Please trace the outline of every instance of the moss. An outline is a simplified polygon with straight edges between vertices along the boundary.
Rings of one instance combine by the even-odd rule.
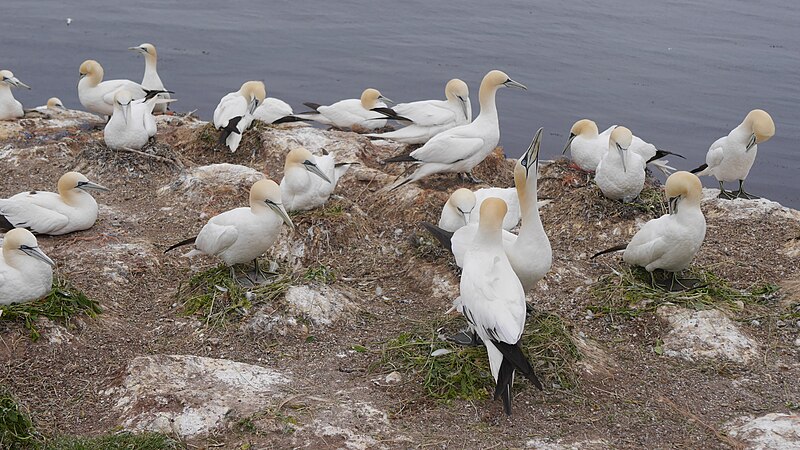
[[[336,272],[332,269],[322,264],[318,264],[307,268],[307,269],[303,277],[304,280],[324,284],[331,284],[335,282],[337,278]]]

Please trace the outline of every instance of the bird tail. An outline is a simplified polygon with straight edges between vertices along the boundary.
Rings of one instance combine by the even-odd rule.
[[[395,111],[391,108],[385,107],[378,107],[376,108],[372,108],[371,111],[377,112],[385,116],[390,119],[400,121],[405,121],[412,122],[412,120],[403,116],[401,116]]]
[[[322,106],[322,105],[316,103],[308,102],[304,102],[303,105],[304,105],[311,109],[313,111],[306,112],[302,114],[319,114],[318,108]]]
[[[174,244],[165,250],[164,253],[165,254],[170,251],[174,249],[185,245],[194,244],[196,240],[197,236],[193,236],[195,237],[188,238],[175,244]]]
[[[504,357],[501,364],[499,371],[496,387],[493,398],[496,400],[500,397],[503,401],[504,411],[507,416],[511,416],[511,387],[513,383],[514,374],[515,370],[511,362]]]
[[[537,389],[543,390],[543,387],[540,381],[535,374],[531,364],[523,353],[519,343],[514,344],[510,344],[500,341],[493,341],[492,342],[503,355],[504,359],[509,361],[512,366],[512,370],[517,370],[525,376],[528,380],[532,382]]]
[[[708,165],[706,164],[702,164],[702,165],[694,169],[690,170],[690,174],[691,173],[699,175],[704,175],[704,173],[703,173],[708,167]]]
[[[679,157],[683,159],[687,159],[685,157],[679,154],[665,150],[657,149],[656,154],[647,161],[647,163],[649,163],[655,160],[660,159],[668,155],[673,155]]]
[[[451,240],[454,233],[445,230],[431,223],[423,221],[419,223],[446,249],[452,252],[452,244]]]
[[[145,102],[155,97],[160,94],[165,93],[170,93],[170,94],[174,93],[173,91],[165,90],[157,90],[159,89],[152,90],[144,89],[145,94],[144,100]]]
[[[311,119],[300,117],[293,115],[289,115],[282,117],[270,123],[272,124],[293,123],[291,122],[305,121],[303,122],[311,121]]]
[[[624,250],[627,248],[627,244],[621,244],[615,246],[599,252],[593,255],[590,259],[593,259],[601,255],[613,252]]]

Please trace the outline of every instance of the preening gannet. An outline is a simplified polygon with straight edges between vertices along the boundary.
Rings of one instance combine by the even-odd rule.
[[[86,191],[91,190],[108,191],[109,189],[90,181],[83,175],[77,172],[67,172],[58,180],[58,193],[42,191],[28,191],[17,194],[7,199],[0,199],[0,229],[25,228],[37,234],[54,235],[62,235],[68,233],[87,229],[93,226],[97,218],[98,206],[94,198]]]
[[[460,228],[470,223],[470,216],[473,212],[476,205],[476,197],[474,192],[465,188],[460,188],[453,192],[448,199],[443,207],[438,224],[438,227],[448,232],[454,232]]]
[[[145,97],[149,90],[139,84],[129,80],[111,80],[103,81],[104,73],[104,69],[97,61],[91,60],[85,60],[80,67],[80,80],[78,84],[78,95],[81,103],[88,111],[101,115],[112,116],[114,107],[114,96],[118,90],[125,89],[131,93],[132,98],[137,99]]]
[[[775,134],[775,125],[770,115],[762,110],[756,109],[749,112],[742,123],[732,130],[728,135],[717,140],[710,147],[706,156],[706,163],[691,171],[699,176],[713,176],[718,180],[720,188],[719,197],[729,199],[739,198],[754,199],[759,197],[749,194],[743,190],[743,184],[753,164],[757,154],[758,144],[768,140]],[[735,192],[725,190],[723,183],[727,181],[738,181],[739,189]]]
[[[515,372],[519,371],[541,390],[542,386],[519,344],[524,328],[526,313],[525,292],[511,265],[504,249],[501,235],[503,217],[506,212],[506,205],[501,199],[489,198],[481,205],[481,219],[473,241],[464,256],[464,263],[460,283],[460,310],[468,322],[486,346],[492,374],[496,382],[494,398],[502,398],[505,414],[511,415],[511,389]]]
[[[472,176],[471,171],[491,153],[499,142],[500,133],[495,98],[496,91],[502,87],[515,87],[527,89],[524,85],[512,80],[503,71],[491,70],[483,79],[479,90],[480,112],[478,116],[472,123],[452,128],[436,135],[409,155],[386,160],[386,162],[412,162],[418,165],[414,173],[405,178],[400,178],[385,189],[394,190],[408,183],[417,181],[427,176],[438,173],[465,173],[475,182],[480,182]]]
[[[225,143],[233,153],[237,150],[243,134],[249,128],[254,118],[253,114],[260,104],[266,97],[266,89],[262,81],[249,81],[244,83],[239,90],[225,95],[215,109],[213,116],[214,127],[221,130],[220,143]]]
[[[153,90],[145,98],[133,101],[130,94],[127,90],[123,89],[116,92],[114,99],[115,100],[114,111],[109,121],[104,128],[104,141],[109,148],[116,150],[125,148],[139,150],[146,144],[150,138],[156,135],[157,129],[156,120],[152,114],[154,107],[162,103],[171,101],[175,99],[159,99]]]
[[[613,251],[624,250],[623,258],[626,263],[643,267],[652,274],[656,270],[670,271],[671,277],[667,280],[657,281],[653,278],[654,283],[668,290],[679,290],[693,287],[695,280],[690,283],[677,277],[677,273],[687,268],[703,242],[706,230],[706,223],[700,207],[702,196],[702,186],[700,180],[690,172],[680,171],[671,175],[666,181],[665,194],[669,201],[670,213],[649,221],[634,235],[629,244],[613,247],[596,254],[591,258]]]
[[[437,134],[453,127],[468,124],[472,119],[472,112],[468,86],[461,79],[452,79],[446,85],[445,92],[446,100],[429,100],[398,104],[391,108],[376,108],[372,110],[385,114],[387,118],[396,120],[408,125],[401,129],[385,133],[375,134],[368,134],[369,137],[389,139],[408,144],[420,144],[424,143]]]
[[[289,211],[305,211],[324,205],[334,191],[340,177],[344,175],[353,163],[336,163],[334,155],[325,153],[321,156],[316,156],[303,147],[296,147],[287,154],[284,169],[284,176],[280,184],[284,206]]]
[[[258,279],[259,273],[257,259],[273,245],[280,235],[283,222],[294,231],[294,226],[282,204],[280,187],[272,180],[264,179],[258,181],[251,187],[249,199],[250,206],[237,208],[222,213],[211,218],[196,236],[180,242],[168,248],[165,253],[182,245],[193,244],[195,248],[182,256],[190,257],[200,254],[212,255],[219,258],[230,267],[233,277],[233,266],[253,261],[255,274]]]
[[[10,120],[23,117],[24,111],[21,103],[15,99],[11,91],[11,87],[23,87],[30,90],[30,87],[23,83],[13,75],[12,71],[4,70],[0,70],[0,120]]]
[[[135,51],[143,55],[145,59],[145,66],[144,75],[141,84],[145,89],[160,91],[166,91],[166,90],[157,72],[157,52],[154,45],[148,43],[144,43],[136,47],[129,47],[129,50]],[[160,103],[155,105],[153,113],[165,113],[167,110],[167,103]],[[163,99],[170,99],[169,93],[163,92],[157,96]]]
[[[645,179],[645,161],[637,154],[629,151],[632,139],[630,130],[622,126],[617,126],[611,133],[608,145],[608,150],[597,165],[595,177],[595,181],[605,196],[611,199],[629,202],[636,198],[643,188]]]
[[[342,100],[328,106],[311,103],[303,103],[314,111],[295,115],[298,117],[342,129],[361,129],[372,130],[384,127],[387,121],[383,114],[373,111],[374,108],[386,108],[386,102],[393,103],[390,99],[386,98],[376,89],[369,88],[363,91],[360,99],[350,99]]]
[[[52,268],[56,265],[39,247],[36,237],[26,229],[16,228],[5,234],[2,246],[2,258],[0,258],[0,305],[26,302],[36,300],[48,294],[52,288]]]

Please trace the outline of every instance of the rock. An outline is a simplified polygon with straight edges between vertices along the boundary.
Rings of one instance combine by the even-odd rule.
[[[725,314],[718,310],[711,310],[695,311],[672,305],[658,307],[657,316],[668,323],[672,328],[663,339],[663,348],[666,355],[692,361],[705,358],[723,358],[734,362],[746,364],[759,355],[758,344],[754,340],[743,333]]]
[[[127,430],[160,432],[188,438],[218,430],[228,423],[261,410],[269,405],[273,397],[282,394],[281,386],[289,381],[286,376],[268,368],[222,359],[217,359],[186,355],[155,355],[135,358],[128,364],[126,376],[117,392],[121,392],[114,408],[121,411],[122,417],[120,425]]]
[[[206,190],[224,186],[228,189],[232,186],[248,191],[255,182],[264,178],[264,174],[252,168],[234,164],[222,163],[197,167],[185,172],[174,182],[158,189],[157,194],[163,195],[169,192],[183,191],[194,200],[199,200]]]
[[[399,372],[395,371],[393,371],[386,376],[384,380],[386,384],[397,384],[401,382],[402,380],[402,376]]]
[[[290,313],[302,315],[309,319],[316,325],[329,325],[338,320],[348,313],[354,311],[357,307],[346,295],[328,286],[317,287],[305,286],[291,286],[285,296]]]
[[[727,427],[729,434],[733,437],[747,444],[746,449],[751,450],[783,449],[785,450],[800,449],[800,415],[795,414],[772,413],[757,418],[743,417],[729,423]]]
[[[563,444],[561,440],[556,441],[552,441],[541,439],[531,439],[525,443],[525,448],[536,450],[597,450],[609,448],[612,446],[606,440],[602,439],[589,440]]]
[[[779,203],[765,199],[756,199],[752,200],[742,199],[726,200],[717,198],[719,191],[718,189],[703,188],[703,202],[706,219],[721,217],[734,220],[741,219],[763,218],[771,216],[782,219],[792,219],[796,221],[800,221],[800,211],[785,207]],[[707,206],[714,206],[708,209]]]

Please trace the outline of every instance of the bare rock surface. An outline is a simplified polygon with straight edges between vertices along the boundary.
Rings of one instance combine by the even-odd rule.
[[[745,417],[738,419],[728,425],[728,431],[731,436],[746,443],[746,450],[800,450],[800,415],[796,414],[772,413],[757,418]]]

